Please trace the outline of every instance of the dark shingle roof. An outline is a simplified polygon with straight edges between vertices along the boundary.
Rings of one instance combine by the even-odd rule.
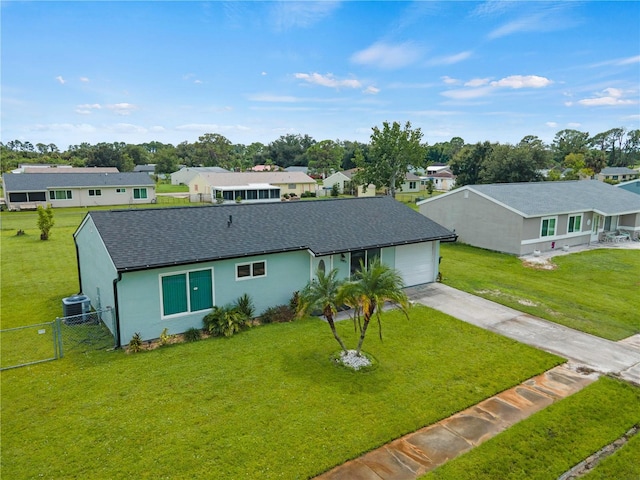
[[[73,173],[59,174],[47,173],[7,174],[3,175],[3,182],[7,191],[41,191],[52,188],[77,188],[119,186],[153,186],[154,182],[147,173],[138,172],[136,173],[130,172],[128,173]]]
[[[527,216],[535,216],[587,211],[595,211],[605,215],[614,215],[640,211],[640,199],[637,195],[614,187],[603,182],[592,180],[584,181],[542,182],[502,184],[472,185],[467,187],[495,200]]]
[[[93,211],[88,214],[93,220],[118,271],[134,270],[278,252],[310,249],[316,256],[375,247],[398,245],[438,239],[454,239],[453,233],[417,212],[389,197],[368,197],[370,198],[327,200],[155,209],[136,209],[109,211]],[[227,226],[230,215],[233,223]]]

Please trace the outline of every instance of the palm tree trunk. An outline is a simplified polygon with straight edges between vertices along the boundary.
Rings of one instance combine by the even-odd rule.
[[[332,316],[327,316],[326,318],[328,323],[335,338],[340,345],[342,349],[346,354],[348,352],[347,351],[346,347],[341,339],[337,333],[334,322]]]

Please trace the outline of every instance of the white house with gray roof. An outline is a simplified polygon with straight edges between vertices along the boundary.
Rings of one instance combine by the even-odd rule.
[[[191,180],[199,173],[205,173],[203,172],[214,173],[225,173],[230,171],[220,167],[183,167],[176,172],[170,174],[171,180],[171,185],[188,185]]]
[[[623,182],[634,179],[640,177],[640,172],[637,170],[631,169],[627,167],[606,167],[600,171],[597,175],[597,179],[601,181]]]
[[[202,319],[214,305],[223,306],[231,303],[246,292],[252,298],[258,315],[269,307],[288,303],[294,292],[302,289],[314,276],[317,269],[337,269],[339,278],[345,279],[360,267],[361,260],[366,264],[376,258],[399,271],[406,286],[433,282],[437,279],[440,241],[455,241],[455,234],[390,197],[363,198],[153,209],[135,209],[89,212],[74,234],[77,253],[80,291],[89,297],[94,307],[113,307],[118,325],[115,334],[121,346],[127,344],[135,332],[140,332],[144,340],[158,338],[165,327],[171,335],[192,328],[202,328]]]
[[[487,249],[519,255],[532,254],[535,250],[548,251],[564,247],[588,244],[599,240],[603,232],[625,230],[637,236],[640,231],[640,196],[599,181],[583,181],[543,182],[478,185],[468,185],[418,203],[419,212],[458,234],[460,242]]]
[[[8,173],[3,176],[5,202],[9,210],[35,209],[39,205],[44,206],[48,204],[55,208],[62,207],[84,207],[152,203],[156,202],[155,183],[146,173],[117,173],[24,173],[20,174]]]

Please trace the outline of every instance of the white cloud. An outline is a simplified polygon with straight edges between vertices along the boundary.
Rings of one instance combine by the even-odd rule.
[[[58,76],[54,78],[56,79],[54,80],[56,80],[61,84],[65,84],[66,82],[66,81],[62,76]]]
[[[263,71],[261,72],[261,76],[266,76],[267,74],[267,72]]]
[[[378,42],[365,49],[355,53],[351,56],[351,61],[358,64],[370,65],[385,69],[395,69],[404,67],[413,64],[420,58],[421,54],[420,49],[414,44],[410,42],[395,45]]]
[[[87,124],[55,123],[57,124],[38,124],[34,125],[33,130],[41,132],[45,132],[49,131],[54,132],[70,132],[81,133],[83,134],[96,132],[97,130],[93,125]]]
[[[459,100],[464,100],[477,98],[489,95],[493,89],[488,86],[483,88],[461,89],[450,90],[440,93],[444,96],[452,99]]]
[[[322,75],[317,73],[308,74],[302,73],[294,73],[295,78],[300,79],[312,84],[333,88],[338,88],[342,87],[351,88],[361,88],[362,86],[361,82],[355,79],[349,79],[339,80],[334,77],[333,74]]]
[[[90,81],[88,77],[80,77],[79,80],[83,83],[89,83],[89,81]]]
[[[249,131],[251,128],[241,125],[230,125],[208,124],[187,124],[176,127],[176,130],[182,131],[203,132],[201,133],[212,132],[216,132],[245,131]]]
[[[640,62],[640,55],[638,56],[628,57],[624,58],[620,58],[606,61],[591,65],[589,66],[593,68],[597,67],[610,66],[623,66],[635,64]]]
[[[282,1],[273,3],[271,15],[276,30],[284,30],[292,28],[305,28],[319,22],[334,12],[339,6],[341,2],[331,1],[322,1],[316,2],[310,1],[298,2]]]
[[[115,112],[116,114],[125,116],[130,115],[133,111],[137,110],[138,107],[132,104],[126,103],[119,103],[115,104],[107,105],[106,108],[110,110]]]
[[[568,127],[573,128],[578,128],[582,126],[582,124],[577,122],[569,122],[567,125]]]
[[[461,52],[457,54],[452,55],[443,57],[438,57],[433,59],[428,62],[429,65],[450,65],[458,63],[470,57],[472,52],[466,50],[465,52]]]
[[[441,77],[442,81],[446,84],[452,85],[455,84],[459,84],[460,82],[460,81],[454,78],[446,76],[442,76],[444,77]]]
[[[489,84],[490,80],[489,78],[476,78],[464,83],[464,86],[471,87],[478,87],[483,86]]]
[[[380,92],[380,89],[376,87],[372,86],[368,86],[364,91],[363,89],[363,93],[368,94],[372,94],[374,95]]]
[[[549,121],[551,122],[546,122],[545,125],[552,128],[556,128],[558,126],[557,122],[553,122]]]
[[[102,108],[100,104],[80,104],[82,105],[77,105],[75,111],[76,113],[86,115],[91,114],[93,110],[98,110]]]
[[[146,133],[147,129],[143,127],[137,125],[124,123],[119,123],[112,126],[110,130],[123,134],[127,134]]]
[[[594,97],[579,100],[577,103],[585,106],[608,106],[631,105],[637,103],[637,101],[623,98],[625,92],[616,88],[607,88],[600,92],[596,93]]]
[[[262,102],[285,103],[294,103],[298,101],[297,97],[291,96],[278,95],[266,94],[257,94],[253,95],[249,95],[248,99],[252,101]]]
[[[491,83],[492,86],[500,87],[504,87],[516,89],[525,88],[540,88],[548,86],[554,82],[544,77],[533,75],[524,76],[520,75],[513,75]]]

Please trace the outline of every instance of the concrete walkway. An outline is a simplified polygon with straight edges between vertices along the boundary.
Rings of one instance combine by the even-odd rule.
[[[597,379],[597,374],[580,374],[567,365],[557,367],[439,422],[416,431],[320,475],[315,480],[413,480],[500,433],[512,425],[543,409],[555,401],[566,397],[580,390]]]
[[[559,366],[448,418],[403,437],[335,468],[317,477],[318,480],[413,480],[451,459],[496,435],[510,426],[553,403],[580,390],[597,379],[600,373],[615,375],[640,386],[640,334],[618,342],[613,342],[544,320],[438,283],[434,283],[405,289],[410,300],[446,313],[456,318],[568,359],[569,363]],[[339,317],[346,317],[347,313],[342,311]]]
[[[405,289],[407,294],[411,300],[443,312],[464,321],[560,356],[598,372],[616,375],[640,386],[640,334],[621,342],[614,342],[535,317],[439,283],[434,283]]]

